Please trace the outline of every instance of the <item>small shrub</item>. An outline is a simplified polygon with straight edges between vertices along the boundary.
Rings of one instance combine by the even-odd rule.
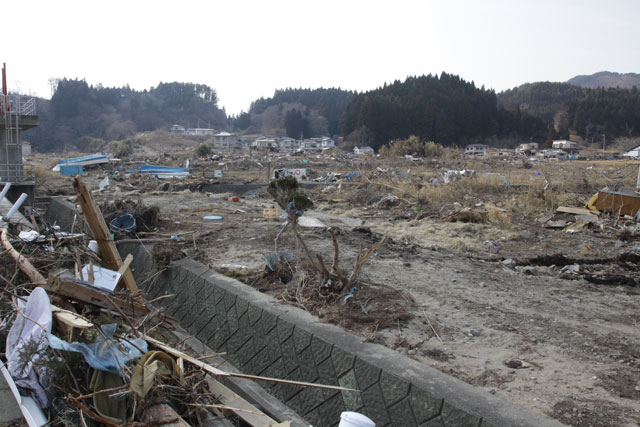
[[[117,157],[124,157],[130,154],[132,150],[132,142],[129,140],[122,140],[118,141],[112,141],[108,143],[106,147],[106,151],[111,153]]]
[[[195,155],[199,157],[205,157],[211,154],[211,147],[207,144],[203,143],[203,144],[198,145],[195,150]]]

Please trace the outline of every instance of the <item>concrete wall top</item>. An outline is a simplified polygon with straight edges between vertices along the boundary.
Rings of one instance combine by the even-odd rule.
[[[184,328],[215,350],[227,352],[228,359],[244,372],[258,375],[337,385],[358,389],[362,393],[328,391],[281,385],[269,385],[268,390],[315,426],[337,426],[341,411],[352,410],[367,414],[379,426],[560,426],[556,421],[535,414],[378,344],[363,342],[363,338],[326,323],[295,307],[283,305],[274,299],[240,282],[222,275],[190,259],[180,260],[152,281],[144,279],[152,276],[152,256],[148,250],[128,244],[120,251],[134,254],[133,274],[151,299],[164,295],[176,295],[162,300],[168,314],[177,317]]]

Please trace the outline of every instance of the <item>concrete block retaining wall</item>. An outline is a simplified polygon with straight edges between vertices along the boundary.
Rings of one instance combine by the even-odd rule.
[[[227,352],[229,360],[244,372],[250,374],[337,385],[358,389],[361,393],[314,389],[282,384],[263,383],[272,394],[317,427],[338,425],[341,411],[353,410],[367,414],[378,425],[436,427],[469,426],[477,427],[504,426],[561,426],[555,421],[532,413],[380,345],[362,342],[362,338],[346,332],[332,325],[320,323],[316,318],[297,308],[279,304],[273,299],[235,280],[223,276],[192,260],[182,260],[166,269],[163,274],[156,274],[150,249],[137,245],[124,245],[119,247],[123,257],[130,252],[135,256],[131,268],[139,286],[147,292],[149,299],[165,295],[175,295],[159,301],[170,315],[177,317],[183,327],[214,350]],[[67,232],[73,222],[74,205],[53,198],[45,218],[51,223],[58,222]]]
[[[335,326],[321,323],[311,315],[294,307],[279,304],[273,299],[235,280],[223,276],[192,260],[181,260],[160,275],[154,276],[153,261],[148,249],[140,246],[130,245],[120,248],[124,255],[134,253],[133,273],[140,287],[146,291],[150,300],[164,295],[176,295],[159,301],[168,314],[178,318],[183,328],[217,351],[226,352],[230,361],[245,373],[273,377],[336,385],[357,389],[362,393],[315,389],[283,384],[262,383],[265,388],[315,426],[337,426],[342,411],[351,410],[365,413],[380,426],[469,426],[478,427],[501,426],[559,426],[555,421],[533,414],[483,391],[377,344],[362,343],[362,338],[346,332]]]

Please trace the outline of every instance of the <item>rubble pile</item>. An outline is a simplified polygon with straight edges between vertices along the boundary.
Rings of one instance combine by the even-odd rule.
[[[177,327],[177,322],[144,298],[144,294],[138,287],[129,267],[133,259],[132,254],[121,260],[112,233],[86,184],[77,176],[74,181],[77,198],[94,241],[85,233],[66,233],[38,218],[1,224],[0,235],[3,251],[0,261],[0,340],[4,356],[1,367],[7,383],[16,385],[19,392],[15,397],[29,425],[59,424],[66,425],[202,425],[208,419],[241,419],[253,425],[290,425],[286,422],[280,424],[229,390],[214,378],[222,376],[251,377],[237,373],[227,373],[207,364],[209,355],[199,359],[169,344],[174,338],[170,331]],[[152,216],[141,203],[124,200],[105,204],[112,215],[128,209],[150,225],[159,211],[155,208]],[[314,387],[345,390],[339,387],[258,377],[250,378]]]

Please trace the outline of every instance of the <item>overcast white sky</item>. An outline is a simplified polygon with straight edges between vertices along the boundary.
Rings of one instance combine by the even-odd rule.
[[[84,78],[90,84],[125,86],[140,90],[171,81],[203,83],[216,89],[221,105],[231,115],[247,109],[252,101],[261,96],[270,97],[278,87],[335,87],[364,91],[407,76],[446,72],[499,91],[532,81],[564,81],[576,75],[601,71],[640,72],[640,1],[634,0],[327,0],[245,0],[213,1],[182,0],[72,1],[32,0],[28,1],[3,1],[0,7],[0,62],[7,62],[9,89],[50,98],[49,78]]]

